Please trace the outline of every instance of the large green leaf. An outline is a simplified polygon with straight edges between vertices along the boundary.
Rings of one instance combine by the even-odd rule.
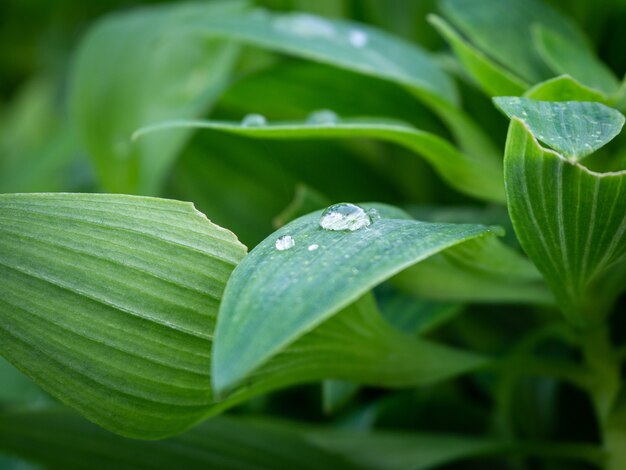
[[[210,352],[213,327],[223,289],[234,267],[245,254],[245,249],[233,234],[211,223],[189,203],[131,196],[64,194],[0,195],[0,353],[54,396],[77,409],[91,420],[113,431],[130,436],[152,438],[180,432],[198,420],[212,402],[210,383]]]
[[[51,409],[39,411],[4,413],[0,415],[0,450],[41,464],[48,469],[88,470],[97,469],[108,470],[112,468],[123,470],[170,470],[174,468],[239,470],[262,469],[270,470],[293,468],[314,470],[319,468],[346,469],[358,468],[342,456],[334,454],[306,441],[299,433],[300,429],[275,425],[271,422],[222,416],[215,418],[180,436],[160,441],[141,441],[126,439],[109,433],[91,424],[72,412],[62,409]]]
[[[379,206],[381,217],[368,227],[351,232],[340,232],[321,229],[319,211],[300,218],[283,227],[256,247],[235,270],[224,295],[215,337],[213,356],[213,382],[215,392],[222,394],[242,382],[257,369],[293,343],[296,352],[301,340],[313,347],[317,346],[311,335],[333,338],[330,333],[318,333],[316,327],[321,324],[320,331],[327,327],[324,323],[342,308],[349,305],[373,287],[403,269],[441,251],[468,240],[493,235],[489,228],[479,225],[434,224],[410,220],[399,211]],[[390,384],[401,379],[406,383],[432,381],[432,373],[447,375],[450,360],[457,353],[460,361],[463,355],[451,350],[448,355],[442,350],[439,355],[432,354],[427,369],[418,368],[409,376],[389,379]],[[336,348],[344,342],[347,356],[353,362],[359,355],[376,353],[376,348],[369,351],[350,351],[352,339],[342,336]],[[282,251],[276,250],[275,241],[283,235],[290,235],[296,241],[293,248]],[[376,330],[369,331],[364,319],[362,331],[376,339]],[[380,349],[394,355],[393,345],[380,344]],[[332,355],[325,358],[330,368],[343,366],[332,362]],[[367,369],[369,364],[363,360],[352,366]],[[431,344],[416,342],[416,351],[422,346],[427,351]],[[329,378],[357,379],[353,377],[329,375]],[[393,375],[394,363],[391,359],[389,375]],[[338,314],[330,323],[343,321]],[[438,370],[438,360],[448,362]],[[396,368],[407,367],[399,359]],[[373,320],[366,320],[371,326],[377,323]],[[360,329],[352,322],[357,333]]]
[[[568,75],[562,75],[539,83],[526,91],[524,97],[536,100],[547,101],[581,101],[598,102],[606,104],[606,97],[600,92],[584,85]]]
[[[556,296],[562,310],[569,319],[578,324],[590,323],[602,318],[607,312],[614,298],[626,285],[626,264],[624,260],[626,253],[626,172],[598,174],[560,154],[542,147],[530,127],[515,117],[510,125],[505,154],[505,176],[509,211],[516,232],[522,246],[541,272]],[[597,138],[593,135],[577,135],[580,142]]]
[[[603,146],[619,134],[624,124],[625,118],[621,113],[600,103],[572,101],[561,102],[541,101],[526,98],[508,97],[497,97],[493,102],[511,118],[516,118],[525,123],[533,134],[535,138],[545,143],[570,160],[577,161],[582,159]]]
[[[268,125],[246,125],[245,120],[241,123],[221,121],[183,120],[165,122],[146,127],[134,134],[136,138],[148,135],[156,131],[170,131],[182,128],[202,128],[232,133],[250,137],[273,139],[319,139],[342,138],[371,138],[384,140],[401,145],[423,156],[438,172],[447,183],[456,189],[472,196],[493,201],[502,202],[504,198],[500,163],[483,158],[477,158],[460,152],[445,140],[433,134],[422,131],[402,122],[384,119],[330,119],[326,121],[289,122],[275,123]]]
[[[185,27],[194,21],[223,19],[242,10],[242,1],[195,3],[163,6],[110,16],[97,23],[82,42],[74,64],[71,92],[71,105],[74,122],[95,164],[101,185],[106,191],[138,193],[152,195],[157,192],[173,160],[189,135],[189,130],[182,130],[143,141],[135,145],[130,140],[130,134],[138,127],[159,119],[196,117],[203,113],[226,84],[237,50],[235,46],[220,39],[201,38]]]

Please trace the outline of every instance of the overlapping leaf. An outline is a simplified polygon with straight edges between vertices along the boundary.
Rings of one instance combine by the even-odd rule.
[[[515,117],[509,129],[505,154],[505,177],[510,215],[521,244],[543,275],[556,296],[562,310],[569,319],[578,324],[589,324],[604,318],[615,296],[626,286],[626,172],[598,174],[556,152],[543,148],[538,142],[531,128]],[[576,136],[581,144],[592,145],[595,135],[584,134]]]
[[[158,130],[170,132],[182,128],[203,128],[259,138],[274,139],[372,138],[388,141],[404,146],[421,155],[433,166],[449,185],[460,191],[478,198],[501,202],[503,198],[500,163],[483,158],[478,158],[462,153],[445,140],[433,134],[422,131],[404,123],[382,119],[343,119],[338,121],[320,122],[280,123],[258,126],[249,126],[238,123],[219,121],[174,121],[157,124],[139,130],[134,136],[140,137]]]
[[[210,386],[210,352],[213,326],[222,292],[233,268],[246,252],[233,234],[211,223],[190,204],[166,200],[125,196],[66,194],[0,195],[0,353],[54,396],[74,407],[90,419],[114,432],[137,437],[158,437],[179,432],[197,421],[213,401]]]
[[[525,98],[509,97],[499,97],[494,99],[495,104],[510,117],[519,119],[525,123],[537,139],[547,144],[567,158],[573,161],[578,161],[600,148],[619,134],[624,124],[625,118],[621,113],[600,103],[572,101],[560,102],[539,101]]]
[[[490,228],[478,225],[431,224],[398,217],[398,210],[390,211],[380,207],[382,218],[365,229],[347,233],[328,231],[319,227],[320,211],[293,221],[259,244],[236,269],[225,292],[215,338],[213,361],[213,384],[217,394],[229,391],[273,357],[280,359],[279,353],[292,344],[296,352],[302,343],[323,351],[326,347],[345,348],[344,355],[352,361],[361,356],[363,360],[353,365],[381,373],[380,365],[387,363],[388,384],[432,381],[448,374],[453,357],[458,355],[460,370],[477,365],[476,358],[463,359],[464,353],[417,341],[403,343],[399,334],[386,333],[382,323],[370,314],[361,314],[361,320],[351,320],[344,314],[333,316],[339,310],[355,301],[370,289],[399,271],[438,252],[468,240],[491,235]],[[429,363],[418,366],[409,374],[394,376],[398,369],[411,367],[397,350],[393,361],[394,346],[388,342],[395,338],[406,352],[414,349],[417,358],[419,349],[440,348],[438,353],[429,355]],[[371,337],[372,347],[352,350],[354,340],[345,334],[332,337],[343,330],[348,331],[354,327],[356,342],[359,336]],[[288,233],[295,239],[296,247],[279,252],[274,245],[277,238]],[[339,376],[343,364],[332,364],[332,356],[327,356],[328,367],[339,369],[329,377],[353,380],[358,378],[346,372]],[[369,365],[364,356],[372,356],[373,364]],[[319,338],[329,337],[328,347]],[[320,367],[315,364],[306,364],[310,368]],[[308,250],[311,245],[318,245],[317,249]]]

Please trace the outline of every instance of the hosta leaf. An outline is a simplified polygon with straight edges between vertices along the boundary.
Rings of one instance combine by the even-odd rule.
[[[527,98],[507,97],[497,97],[493,102],[511,118],[516,118],[524,122],[532,132],[535,138],[543,142],[572,161],[579,161],[603,146],[619,134],[623,126],[625,119],[621,113],[600,103],[571,101],[567,102],[555,102],[539,101]]]
[[[589,87],[599,90],[608,95],[616,93],[620,85],[618,80],[609,68],[597,58],[589,46],[574,42],[555,31],[538,24],[532,30],[537,49],[548,66],[557,74],[568,74]]]
[[[183,128],[203,128],[237,134],[249,137],[272,139],[319,139],[342,138],[371,138],[384,140],[401,145],[421,155],[433,166],[449,185],[460,191],[478,198],[501,202],[503,197],[500,163],[473,157],[460,152],[445,140],[433,134],[422,131],[402,122],[380,119],[334,119],[327,122],[285,122],[259,126],[251,126],[240,123],[221,121],[201,121],[197,120],[164,122],[140,129],[134,136],[140,137],[158,130],[162,131]]]
[[[200,38],[185,27],[193,21],[221,19],[240,11],[243,5],[240,1],[223,2],[169,5],[106,17],[89,32],[81,45],[74,65],[71,101],[73,119],[86,147],[94,161],[101,185],[106,191],[138,193],[151,195],[157,192],[174,158],[189,135],[189,131],[183,129],[132,145],[130,135],[137,127],[159,119],[196,117],[204,112],[225,85],[237,51],[236,47],[220,39]]]
[[[197,421],[212,400],[210,385],[210,352],[213,328],[222,291],[235,265],[246,252],[233,234],[211,223],[189,203],[131,196],[64,194],[0,195],[0,353],[52,395],[74,407],[91,420],[115,432],[136,437],[158,437],[179,432]]]
[[[478,225],[432,224],[397,217],[396,209],[390,213],[380,206],[381,218],[368,227],[351,232],[324,231],[319,225],[320,212],[313,213],[291,222],[260,243],[236,269],[225,291],[216,332],[213,354],[213,381],[215,393],[224,393],[240,383],[254,371],[291,344],[297,349],[299,338],[315,347],[315,342],[307,337],[316,334],[316,327],[333,316],[337,311],[355,301],[373,287],[403,269],[445,249],[471,239],[492,235],[490,228]],[[288,234],[296,241],[293,248],[282,251],[276,250],[275,243],[278,238]],[[428,375],[437,369],[433,362],[429,373],[418,369],[416,377],[404,377],[406,381],[431,381]],[[447,355],[442,352],[440,358],[433,354],[428,361],[440,360]],[[330,356],[326,360],[331,368],[335,366]],[[367,368],[367,363],[363,361],[355,365]],[[338,315],[332,321],[341,322],[342,315]],[[442,367],[439,373],[446,374],[446,368]],[[428,378],[422,378],[418,374],[426,374]],[[376,329],[371,336],[376,339]],[[328,377],[350,379],[346,377]]]
[[[429,19],[431,23],[448,42],[456,55],[467,71],[470,75],[477,83],[489,96],[508,95],[521,95],[529,85],[489,58],[462,38],[454,28],[439,16],[430,14]]]
[[[547,101],[583,101],[598,102],[606,104],[607,99],[605,95],[598,91],[587,87],[568,75],[562,75],[537,84],[525,92],[524,97],[536,100]]]
[[[541,272],[556,296],[562,310],[569,319],[578,324],[593,322],[605,315],[613,299],[626,285],[626,267],[624,260],[626,253],[626,172],[600,174],[593,172],[553,151],[544,148],[538,143],[531,128],[515,117],[510,126],[505,153],[505,175],[509,211],[516,232],[522,246]]]
[[[50,409],[30,412],[16,412],[0,414],[0,450],[42,464],[45,468],[74,470],[111,469],[135,470],[140,469],[169,470],[173,468],[196,469],[221,469],[230,470],[295,468],[312,470],[321,468],[353,469],[358,468],[342,456],[334,454],[306,441],[299,433],[300,429],[275,425],[271,422],[223,416],[215,418],[180,436],[160,441],[141,441],[126,439],[109,433],[93,425],[74,413],[61,409]]]
[[[542,25],[558,33],[574,46],[588,47],[584,36],[575,25],[550,7],[538,0],[440,0],[440,6],[445,16],[480,49],[526,81],[533,83],[549,78],[551,74],[534,45],[530,29],[532,25]]]

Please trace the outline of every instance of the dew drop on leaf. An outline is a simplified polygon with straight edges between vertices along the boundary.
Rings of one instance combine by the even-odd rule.
[[[280,251],[284,251],[289,249],[295,246],[295,241],[293,237],[289,235],[283,235],[276,240],[275,244],[275,248]]]
[[[367,35],[364,31],[358,30],[350,30],[349,37],[349,41],[352,46],[356,48],[360,48],[365,47],[368,43],[369,39]]]
[[[261,127],[267,125],[267,120],[264,115],[258,114],[248,114],[242,119],[241,124],[242,127]]]
[[[372,222],[370,215],[361,207],[357,205],[349,203],[340,203],[331,206],[324,210],[320,219],[320,225],[324,230],[341,231],[348,230],[353,231],[368,227]]]
[[[318,249],[319,247],[319,245],[317,244],[313,244],[309,246],[308,247],[308,251],[314,251]]]
[[[338,115],[334,111],[325,109],[312,112],[307,118],[306,123],[314,125],[333,125],[337,123],[339,119]]]
[[[331,23],[324,19],[308,14],[297,13],[287,14],[276,19],[273,26],[277,30],[286,33],[304,38],[323,38],[330,39],[335,36],[335,28]]]

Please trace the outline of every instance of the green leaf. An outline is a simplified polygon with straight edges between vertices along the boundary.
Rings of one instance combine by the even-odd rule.
[[[573,23],[553,9],[538,0],[440,0],[440,6],[445,16],[480,49],[516,74],[525,81],[535,83],[550,77],[551,73],[535,48],[530,29],[532,25],[542,25],[558,33],[564,38],[572,43],[572,47],[588,47],[583,33]]]
[[[188,26],[212,36],[220,36],[240,41],[256,46],[294,55],[370,75],[433,94],[450,103],[457,103],[458,97],[453,81],[438,66],[431,56],[417,44],[413,44],[366,25],[343,20],[329,19],[305,13],[274,13],[263,10],[255,10],[224,18],[201,18]]]
[[[539,83],[524,93],[525,98],[544,101],[582,101],[599,102],[607,105],[606,96],[596,90],[587,87],[568,75],[562,75]]]
[[[574,323],[584,325],[603,318],[615,297],[626,285],[626,265],[624,261],[626,250],[626,172],[600,174],[589,170],[583,166],[541,146],[530,127],[515,117],[510,124],[505,153],[505,175],[509,211],[517,235],[523,248],[541,272],[554,293],[563,312]],[[580,109],[577,103],[569,104],[565,111],[573,115],[573,110]],[[578,135],[576,139],[583,140],[587,137]]]
[[[360,388],[358,384],[336,380],[326,380],[322,382],[322,405],[323,411],[327,414],[333,414],[346,405],[358,392]]]
[[[300,428],[259,420],[222,416],[207,421],[183,435],[160,441],[141,441],[126,439],[109,433],[82,419],[78,415],[62,409],[49,409],[39,411],[6,413],[0,414],[0,450],[42,464],[45,468],[75,470],[107,470],[113,468],[127,470],[148,469],[153,470],[179,468],[194,470],[219,469],[231,470],[295,468],[315,470],[321,467],[336,469],[353,469],[357,467],[343,458],[306,441],[300,434]]]
[[[534,137],[548,145],[572,161],[579,161],[603,146],[619,134],[624,124],[625,118],[621,113],[600,103],[571,101],[567,102],[553,102],[539,101],[526,98],[508,97],[493,98],[495,103],[509,118],[517,118],[527,125]]]
[[[134,134],[135,138],[142,137],[153,132],[184,128],[202,128],[226,132],[255,138],[276,139],[320,139],[343,138],[371,138],[385,140],[405,147],[423,156],[436,170],[449,185],[462,192],[479,198],[499,202],[503,202],[503,190],[500,164],[477,158],[461,153],[445,140],[435,135],[422,131],[402,122],[385,119],[343,119],[335,121],[318,123],[306,122],[285,122],[259,126],[250,126],[240,123],[220,121],[185,120],[169,121],[142,128]]]
[[[462,38],[452,26],[440,17],[436,15],[429,15],[429,21],[449,43],[459,60],[470,75],[484,91],[488,96],[509,95],[521,95],[528,86],[528,84],[486,56],[479,50],[475,48]]]
[[[460,314],[462,311],[462,305],[433,301],[397,293],[395,293],[382,303],[381,308],[382,314],[387,321],[395,327],[404,332],[419,335],[426,334]]]
[[[491,163],[499,161],[499,153],[493,143],[475,123],[458,107],[457,91],[451,78],[440,69],[429,53],[419,47],[371,27],[346,21],[333,20],[302,13],[280,14],[258,10],[235,16],[226,20],[200,21],[196,30],[211,37],[216,35],[264,48],[339,67],[392,82],[406,87],[448,125],[462,149],[474,157]]]
[[[73,120],[95,164],[102,188],[107,191],[148,194],[157,193],[172,162],[189,136],[189,130],[180,130],[132,145],[130,135],[137,127],[160,119],[197,117],[205,111],[226,84],[238,48],[220,39],[206,39],[187,29],[187,25],[195,21],[223,19],[242,10],[243,3],[223,1],[199,4],[183,4],[155,7],[106,17],[89,32],[79,48],[72,73],[71,102]]]
[[[0,196],[0,353],[48,392],[105,428],[132,437],[155,438],[180,432],[197,421],[212,402],[210,386],[210,352],[213,327],[223,289],[235,265],[246,252],[233,234],[211,223],[189,203],[131,196],[68,194],[18,194]]]
[[[568,38],[538,23],[532,29],[533,36],[537,49],[548,66],[557,74],[568,74],[589,87],[599,90],[608,95],[617,93],[620,84],[610,68],[597,58],[589,45],[573,42]]]
[[[215,392],[221,394],[231,389],[274,356],[291,344],[298,345],[295,341],[312,331],[342,308],[349,305],[375,286],[401,270],[441,251],[468,240],[493,234],[489,228],[479,225],[433,224],[398,218],[396,209],[390,212],[380,205],[381,218],[366,228],[349,233],[325,230],[319,227],[320,211],[300,218],[280,229],[257,246],[236,269],[225,291],[216,332],[213,354],[213,383]],[[291,235],[295,241],[294,248],[278,252],[274,242],[283,235]],[[367,362],[361,362],[359,366],[367,368]],[[329,366],[335,366],[328,356]],[[318,245],[317,249],[309,250],[314,245]],[[406,376],[405,380],[417,380]],[[433,355],[432,360],[441,359]],[[439,372],[445,374],[443,367]]]
[[[15,368],[0,356],[0,382],[3,386],[0,390],[0,408],[6,405],[25,404],[31,405],[34,403],[44,403],[49,400],[45,393],[38,387],[26,376]]]

